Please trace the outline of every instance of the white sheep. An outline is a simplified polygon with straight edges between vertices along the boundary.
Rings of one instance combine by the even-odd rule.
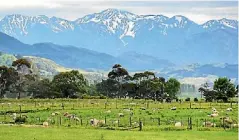
[[[120,117],[124,117],[124,114],[122,113],[118,113],[119,118]]]
[[[48,127],[49,125],[50,124],[46,121],[44,122],[43,123],[43,127]]]
[[[170,109],[172,110],[176,110],[177,108],[175,106]]]
[[[108,110],[104,113],[111,113],[111,110]]]
[[[203,122],[203,126],[206,127],[204,126],[209,127],[216,127],[216,124],[215,123],[207,122]]]
[[[125,112],[130,112],[132,110],[128,109],[124,109]]]
[[[181,127],[182,125],[182,123],[180,122],[176,122],[175,125],[175,127]]]
[[[208,116],[212,117],[217,117],[218,115],[218,113],[213,113]]]
[[[230,108],[227,108],[226,111],[232,111],[234,109]]]
[[[18,114],[14,113],[12,115],[13,120],[16,120],[17,115]]]

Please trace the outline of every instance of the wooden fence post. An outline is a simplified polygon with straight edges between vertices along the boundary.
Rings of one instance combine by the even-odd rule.
[[[190,103],[190,110],[191,108],[191,101]]]
[[[19,105],[20,116],[21,118],[21,105]]]
[[[130,127],[132,127],[132,122],[131,118],[132,120],[131,115],[129,119]]]
[[[160,127],[160,118],[158,118],[158,124]]]
[[[107,119],[105,115],[105,125],[107,125]]]
[[[62,119],[60,115],[60,123],[59,121],[60,125],[62,125]]]
[[[62,110],[64,110],[64,103],[62,103],[61,108],[62,106]]]
[[[139,121],[139,131],[142,131],[142,122],[140,118]]]

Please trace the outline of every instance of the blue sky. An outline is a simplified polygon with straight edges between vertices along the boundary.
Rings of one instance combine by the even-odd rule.
[[[70,20],[74,20],[88,14],[96,13],[108,8],[113,8],[125,10],[133,13],[141,15],[150,14],[161,14],[166,16],[171,17],[175,15],[183,15],[194,21],[198,23],[203,23],[209,20],[214,19],[219,19],[223,18],[236,19],[238,18],[238,1],[187,1],[160,1],[156,0],[150,1],[133,1],[125,0],[121,1],[111,0],[101,0],[95,1],[87,0],[89,1],[75,0],[0,0],[0,18],[2,18],[6,15],[11,14],[20,14],[33,16],[38,15],[56,16]]]

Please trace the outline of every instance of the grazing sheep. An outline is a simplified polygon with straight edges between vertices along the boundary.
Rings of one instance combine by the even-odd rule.
[[[51,116],[55,116],[56,114],[55,113],[51,113]]]
[[[105,124],[105,121],[103,120],[98,120],[94,118],[95,119],[91,119],[90,122],[90,124],[93,126],[101,125]]]
[[[136,103],[128,103],[131,105],[136,105]]]
[[[234,128],[238,128],[239,124],[232,124],[233,129]]]
[[[217,117],[218,115],[218,113],[214,113],[209,115],[211,117]]]
[[[228,125],[233,124],[233,120],[228,117],[222,117],[224,118],[220,118],[220,119],[224,119],[224,122],[226,124],[230,124]],[[223,121],[223,120],[222,120],[222,121]]]
[[[213,107],[212,109],[212,113],[217,113],[217,112],[216,108]]]
[[[175,127],[181,127],[182,125],[182,123],[180,122],[176,122],[175,125]]]
[[[227,108],[226,111],[232,111],[234,109],[230,108]]]
[[[132,110],[128,109],[124,109],[125,112],[130,112]]]
[[[122,113],[118,113],[119,118],[120,117],[124,117],[124,114]]]
[[[172,110],[176,110],[177,108],[175,106],[170,109]]]
[[[146,110],[146,108],[144,107],[140,107],[141,110]]]
[[[72,119],[72,115],[67,112],[63,114],[65,115],[64,116],[70,119],[71,117]]]
[[[108,110],[104,113],[111,113],[111,110]]]
[[[216,127],[216,124],[214,123],[212,123],[208,121],[209,122],[203,122],[203,126],[206,127],[204,126],[209,127]]]
[[[48,127],[49,125],[50,124],[46,121],[44,122],[43,123],[43,127]]]
[[[13,120],[16,120],[17,115],[18,114],[14,113],[12,115]]]
[[[78,117],[74,117],[73,119],[79,122],[80,120],[80,118]]]

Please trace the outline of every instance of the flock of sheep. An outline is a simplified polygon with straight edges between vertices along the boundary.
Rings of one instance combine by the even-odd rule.
[[[61,116],[66,118],[70,120],[75,120],[73,121],[79,122],[81,121],[79,117],[75,114],[71,114],[67,112],[63,113],[57,112],[53,112],[49,118],[42,123],[43,128],[44,127],[48,127],[50,123],[52,117],[58,116],[62,115]],[[227,112],[226,115],[227,116],[221,116],[221,124],[223,124],[225,126],[234,127],[238,127],[238,123],[234,120],[232,120],[229,116]],[[89,120],[90,125],[95,126],[102,126],[106,124],[105,120],[99,120],[95,118],[93,118]],[[219,113],[220,113],[216,108],[212,108],[211,113],[207,115],[211,118],[215,118],[219,117]],[[202,126],[207,127],[216,127],[216,123],[215,122],[205,121],[202,124]],[[183,123],[178,121],[177,123],[177,121],[173,123],[175,127],[182,127],[183,125]],[[124,111],[129,113],[131,117],[133,114],[133,112],[131,108],[125,108]],[[14,112],[11,116],[13,120],[16,120],[17,116],[16,112],[15,114]],[[125,116],[124,113],[120,112],[119,114],[118,112],[118,117],[120,118]],[[111,123],[115,125],[119,123],[119,120],[115,120]],[[137,122],[133,122],[132,125],[137,127],[140,124]],[[233,111],[233,109],[232,108],[228,108],[224,111],[229,112]],[[107,114],[111,114],[111,110],[108,110],[104,112]],[[177,107],[173,106],[175,107],[170,108],[170,110],[177,110]],[[139,108],[142,110],[146,110],[146,108],[144,107]],[[11,106],[11,102],[6,105]],[[22,115],[22,117],[26,117],[27,119],[27,116]],[[224,112],[223,110],[220,112]]]

